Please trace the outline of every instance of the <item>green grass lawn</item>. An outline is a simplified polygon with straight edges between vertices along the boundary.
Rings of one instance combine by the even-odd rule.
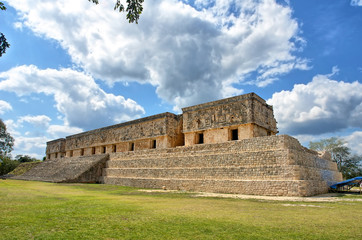
[[[348,201],[336,202],[296,202],[230,199],[226,198],[206,198],[194,197],[193,193],[143,192],[133,188],[96,184],[59,184],[10,180],[0,180],[0,239],[179,239],[362,239],[362,202],[353,200],[361,200],[362,196],[354,195]]]

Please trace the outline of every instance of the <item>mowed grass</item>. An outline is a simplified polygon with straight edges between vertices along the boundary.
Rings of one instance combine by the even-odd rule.
[[[96,184],[55,184],[51,183],[9,180],[0,180],[0,239],[178,239],[362,239],[362,201],[326,202],[295,202],[207,198],[195,197],[192,193],[144,192],[134,188]],[[354,196],[350,200],[362,199],[362,196]]]

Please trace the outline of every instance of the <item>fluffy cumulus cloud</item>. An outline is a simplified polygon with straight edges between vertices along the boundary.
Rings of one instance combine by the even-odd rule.
[[[0,100],[0,115],[4,114],[7,110],[8,111],[12,110],[12,106],[7,102],[2,100]]]
[[[61,125],[50,125],[47,129],[47,134],[53,139],[55,139],[71,135],[82,132],[84,130],[82,129],[77,127],[73,127]]]
[[[355,131],[350,135],[344,138],[347,142],[347,146],[351,148],[352,152],[358,154],[358,155],[362,155],[362,131]]]
[[[21,17],[18,23],[29,28],[37,34],[58,41],[63,48],[67,50],[74,63],[96,78],[103,80],[111,85],[117,81],[134,81],[151,84],[156,87],[156,91],[159,97],[174,105],[176,109],[188,105],[241,93],[242,90],[235,88],[235,84],[247,82],[261,86],[265,86],[278,79],[281,74],[287,73],[293,69],[308,69],[307,60],[297,58],[293,53],[300,50],[305,42],[298,36],[299,30],[297,21],[291,17],[292,11],[288,5],[280,5],[274,0],[262,0],[258,1],[248,0],[197,0],[193,6],[183,1],[169,0],[147,0],[144,4],[144,12],[138,25],[128,23],[123,14],[113,11],[114,1],[101,1],[97,6],[84,0],[80,1],[66,0],[62,1],[44,0],[13,0],[8,4],[15,8]],[[58,106],[75,126],[79,126],[76,119],[70,119],[74,110],[78,111],[79,107],[64,109]],[[247,76],[256,76],[252,81]]]
[[[133,100],[107,93],[102,90],[95,82],[92,77],[83,73],[69,69],[60,69],[62,70],[48,69],[42,70],[34,66],[21,66],[10,69],[9,71],[0,73],[0,90],[15,92],[19,97],[33,93],[41,93],[54,96],[57,110],[64,116],[64,122],[66,126],[91,129],[137,118],[144,113],[144,109]],[[26,116],[21,118],[19,123],[26,122],[36,124],[49,124],[50,119],[45,116]]]
[[[283,91],[273,94],[272,98],[268,100],[268,103],[273,105],[276,118],[278,122],[279,130],[283,133],[296,135],[299,134],[321,134],[329,132],[335,132],[347,128],[362,128],[362,84],[357,81],[350,83],[340,81],[332,80],[333,74],[319,75],[314,77],[312,81],[307,84],[296,84],[291,91]],[[338,70],[334,67],[334,73]]]
[[[24,155],[28,155],[34,157],[38,159],[42,159],[45,156],[46,142],[50,140],[47,137],[43,136],[37,137],[33,137],[17,136],[15,140],[15,143],[14,148],[17,149],[21,149],[21,154]],[[15,151],[16,152],[12,152],[13,156],[19,154]]]
[[[351,5],[354,6],[362,6],[362,0],[351,0]]]
[[[18,121],[19,124],[26,123],[32,124],[34,126],[38,128],[46,128],[48,127],[51,120],[52,119],[47,116],[43,115],[32,116],[28,115],[26,116],[22,116]]]
[[[4,122],[7,127],[7,131],[11,134],[11,136],[15,138],[14,147],[14,151],[12,151],[12,155],[15,156],[19,154],[28,155],[40,159],[42,159],[45,154],[46,142],[50,140],[44,133],[37,134],[34,129],[34,132],[27,132],[24,134],[21,133],[21,131],[24,127],[25,122],[32,124],[38,125],[38,127],[42,127],[39,125],[47,125],[46,123],[50,118],[40,115],[42,116],[25,116],[21,117],[15,121],[13,120],[5,120]]]
[[[39,115],[33,116],[28,115],[24,116],[20,116],[17,120],[6,120],[3,122],[7,125],[7,130],[15,139],[14,151],[12,152],[13,156],[20,154],[27,155],[41,159],[43,158],[46,146],[46,142],[56,139],[82,132],[84,130],[76,127],[72,127],[65,125],[51,125],[50,123],[52,119],[50,117],[43,115]],[[32,125],[32,128],[28,128],[24,124],[28,124]],[[24,129],[29,129],[25,132],[23,132]]]

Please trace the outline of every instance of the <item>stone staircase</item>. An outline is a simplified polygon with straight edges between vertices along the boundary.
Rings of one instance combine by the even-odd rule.
[[[19,176],[15,176],[11,177],[12,179],[27,180],[39,181],[54,182],[71,182],[92,183],[99,182],[101,174],[106,162],[109,158],[108,154],[102,154],[104,155],[84,156],[80,157],[62,158],[55,159],[51,160],[47,160],[36,166],[25,173]]]
[[[131,152],[110,154],[103,173],[102,181],[107,184],[113,184],[145,188],[162,188],[193,191],[200,191],[265,195],[302,196],[309,196],[327,191],[329,184],[341,180],[341,175],[337,170],[336,164],[329,160],[319,158],[317,153],[302,147],[296,139],[285,135],[248,139],[215,144],[206,144],[164,149],[154,149]]]

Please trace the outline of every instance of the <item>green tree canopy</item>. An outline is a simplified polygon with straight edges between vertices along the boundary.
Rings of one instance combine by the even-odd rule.
[[[4,34],[0,32],[0,57],[6,52],[6,48],[9,48],[10,46],[10,45],[7,41],[7,39],[6,39]],[[1,2],[0,3],[0,10],[6,10],[6,9],[5,5]]]
[[[136,22],[137,25],[140,16],[143,10],[143,6],[142,5],[144,1],[145,0],[127,0],[127,6],[126,11],[124,6],[124,5],[120,3],[120,0],[117,0],[115,6],[114,5],[114,10],[117,10],[118,8],[119,12],[127,11],[126,19],[127,18],[130,24],[131,23]],[[99,2],[99,0],[87,0],[96,4],[100,3]]]
[[[18,161],[14,160],[13,160],[8,156],[4,156],[0,155],[0,176],[7,174],[15,169],[20,163]]]
[[[32,162],[41,161],[37,159],[27,155],[18,155],[14,158],[20,163],[27,162]]]
[[[323,139],[319,141],[309,143],[309,148],[313,150],[320,151],[327,151],[331,153],[332,159],[334,161],[337,163],[338,169],[342,174],[345,179],[352,178],[358,176],[362,176],[362,156],[354,154],[353,156],[351,153],[351,149],[346,146],[346,142],[342,139],[336,137],[332,137],[327,139]]]
[[[13,149],[14,143],[14,139],[7,131],[6,126],[2,120],[0,118],[0,156],[5,156],[9,154]]]

